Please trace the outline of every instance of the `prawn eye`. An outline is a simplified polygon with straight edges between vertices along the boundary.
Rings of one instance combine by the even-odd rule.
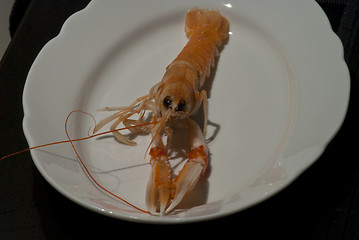
[[[170,108],[171,104],[172,106],[172,101],[169,96],[166,96],[163,101],[163,106],[166,108]]]
[[[180,100],[177,106],[176,111],[184,111],[186,106],[186,104],[184,100]]]

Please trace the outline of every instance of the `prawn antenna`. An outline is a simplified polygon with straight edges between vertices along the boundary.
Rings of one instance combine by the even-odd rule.
[[[10,157],[15,156],[20,154],[31,150],[45,147],[55,145],[66,143],[81,141],[90,139],[96,137],[100,136],[117,131],[121,131],[123,130],[135,128],[150,125],[159,123],[157,121],[153,121],[153,122],[144,123],[127,127],[119,128],[117,128],[113,130],[106,131],[99,133],[90,135],[86,137],[75,139],[58,141],[35,146],[24,149],[4,156],[0,158],[0,162]],[[96,123],[95,119],[92,114],[85,112],[81,110],[74,110],[67,116],[65,124],[65,128],[67,127],[67,123],[69,118],[72,114],[76,112],[80,112],[88,115],[92,117],[95,122]]]
[[[67,117],[65,123],[65,132],[68,140],[59,141],[40,145],[21,150],[7,155],[0,158],[0,162],[5,159],[14,156],[31,150],[49,146],[66,143],[70,143],[72,147],[82,166],[87,174],[94,184],[105,192],[116,198],[126,204],[144,213],[150,214],[150,212],[142,209],[136,206],[124,199],[110,191],[104,187],[94,178],[85,164],[82,160],[73,143],[74,142],[81,141],[89,139],[106,134],[118,131],[139,127],[145,126],[159,123],[155,121],[131,126],[122,128],[119,128],[112,130],[99,133],[90,135],[86,137],[82,138],[75,139],[71,139],[68,132],[67,124],[70,117],[73,113],[79,112],[91,116],[96,125],[95,119],[91,113],[85,112],[81,110],[75,110],[70,112]]]

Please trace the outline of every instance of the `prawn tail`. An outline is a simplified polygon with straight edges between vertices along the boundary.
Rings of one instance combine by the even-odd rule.
[[[200,33],[204,34],[212,40],[217,46],[221,45],[222,41],[228,37],[229,31],[229,24],[228,20],[221,15],[218,11],[208,10],[193,8],[187,13],[185,23],[185,31],[187,35],[190,39]]]
[[[184,48],[176,58],[167,68],[167,70],[171,70],[171,68],[177,65],[184,65],[192,70],[193,75],[198,76],[199,81],[197,85],[200,87],[204,84],[205,79],[209,76],[211,67],[214,66],[215,61],[215,57],[219,55],[219,48],[228,37],[229,33],[229,23],[227,19],[222,16],[219,12],[210,10],[193,8],[187,13],[185,23],[185,31],[189,40]]]

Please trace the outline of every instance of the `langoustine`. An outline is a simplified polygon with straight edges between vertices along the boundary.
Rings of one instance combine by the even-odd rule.
[[[106,107],[99,110],[114,111],[119,111],[104,119],[95,126],[94,133],[98,131],[105,125],[114,121],[109,130],[114,130],[121,123],[126,127],[143,124],[145,111],[151,111],[153,115],[152,120],[157,122],[153,127],[145,129],[151,132],[153,138],[150,144],[151,148],[149,152],[151,168],[150,178],[147,186],[146,205],[151,214],[158,215],[166,214],[173,210],[182,200],[187,193],[194,187],[199,178],[206,170],[208,163],[208,148],[205,141],[208,115],[207,104],[207,94],[205,90],[200,90],[210,73],[211,66],[215,65],[215,58],[219,53],[218,49],[228,37],[229,21],[216,11],[193,8],[186,14],[185,27],[185,32],[189,40],[187,44],[175,59],[167,66],[166,71],[161,81],[153,86],[148,94],[138,98],[130,105],[125,107]],[[172,127],[179,123],[185,124],[189,130],[191,152],[187,154],[188,159],[183,168],[172,181],[168,153],[171,142],[172,132]],[[203,103],[204,118],[203,133],[196,122],[189,118],[197,112]],[[137,145],[134,141],[127,138],[118,131],[112,132],[117,140],[127,145]],[[165,132],[167,136],[166,146],[162,140],[162,136]],[[129,118],[136,114],[140,115],[137,120]]]

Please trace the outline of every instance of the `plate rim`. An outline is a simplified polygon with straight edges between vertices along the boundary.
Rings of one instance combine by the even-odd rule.
[[[31,151],[32,158],[34,163],[44,178],[58,191],[72,201],[88,209],[108,216],[136,222],[157,223],[165,223],[165,224],[203,221],[225,216],[238,212],[258,204],[262,202],[276,194],[287,187],[289,185],[308,168],[312,165],[325,150],[328,145],[332,140],[340,129],[344,121],[349,103],[350,81],[349,72],[347,72],[348,92],[347,96],[346,108],[342,117],[342,119],[338,126],[323,144],[322,148],[312,160],[307,163],[302,169],[299,169],[293,174],[279,187],[272,191],[266,196],[247,205],[246,207],[235,210],[206,215],[204,216],[184,218],[157,218],[159,219],[134,218],[130,216],[115,216],[106,212],[99,211],[96,207],[88,205],[73,196],[57,185],[55,181],[51,178],[43,168],[38,160],[35,152]],[[41,50],[32,65],[27,77],[26,82],[24,87],[23,100],[24,117],[23,122],[23,128],[25,136],[29,144],[33,141],[30,128],[28,124],[31,114],[30,107],[26,101],[29,87],[31,83],[31,73],[37,61],[42,55],[42,53],[54,43],[56,39],[60,38],[66,33],[66,29],[69,24],[77,18],[81,18],[94,6],[96,1],[91,1],[84,9],[77,12],[70,16],[64,23],[58,36],[49,41]],[[334,47],[342,54],[341,62],[346,66],[343,56],[344,53],[342,44],[338,36],[331,29],[330,23],[323,10],[320,7],[314,0],[312,6],[317,6],[317,10],[318,18],[327,19],[325,25],[326,31],[330,31],[331,38],[335,40],[336,42]],[[307,1],[308,4],[311,1]]]

